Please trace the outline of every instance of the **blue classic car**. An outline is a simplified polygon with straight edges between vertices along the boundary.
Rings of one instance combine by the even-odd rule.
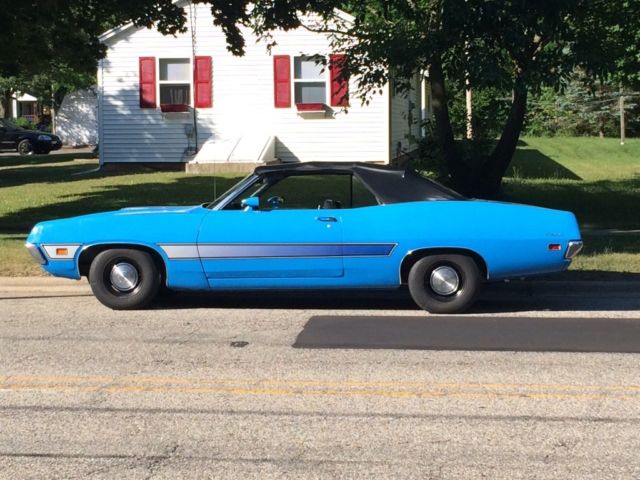
[[[577,221],[572,213],[516,204],[469,200],[410,169],[400,169],[357,163],[340,164],[319,162],[262,166],[210,204],[186,207],[126,208],[122,210],[38,223],[30,233],[25,247],[50,275],[76,279],[87,276],[94,294],[103,304],[114,309],[144,308],[163,290],[309,289],[362,288],[394,289],[406,284],[417,305],[432,313],[454,313],[464,311],[473,303],[483,282],[530,276],[565,270],[582,246]]]

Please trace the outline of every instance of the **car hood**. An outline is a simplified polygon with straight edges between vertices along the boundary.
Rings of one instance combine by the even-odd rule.
[[[16,133],[23,134],[36,135],[34,136],[41,135],[46,135],[52,137],[57,137],[58,136],[50,132],[33,130],[20,128],[16,128],[15,130],[12,130]]]
[[[106,214],[117,215],[138,215],[151,214],[174,213],[186,213],[202,207],[199,205],[197,206],[164,206],[142,207],[128,207],[112,212],[106,212]]]
[[[202,216],[210,210],[200,206],[169,206],[124,208],[120,210],[98,213],[41,222],[34,226],[27,240],[28,243],[59,242],[86,243],[90,241],[125,240],[133,235],[140,238],[146,236],[153,237],[153,233],[182,228],[187,229],[187,225],[191,226],[195,232]]]

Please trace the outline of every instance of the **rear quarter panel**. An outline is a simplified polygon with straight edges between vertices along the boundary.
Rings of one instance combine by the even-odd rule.
[[[406,255],[413,251],[426,248],[457,248],[471,250],[481,256],[487,264],[487,279],[501,279],[559,271],[567,268],[569,262],[563,258],[568,241],[581,239],[575,218],[572,213],[522,205],[471,200],[467,201],[435,201],[385,205],[343,211],[345,242],[386,242],[397,244],[390,256],[377,259],[365,258],[345,258],[345,270],[356,279],[369,278],[371,282],[378,284],[398,285],[400,264]],[[549,243],[561,243],[561,251],[549,251]]]

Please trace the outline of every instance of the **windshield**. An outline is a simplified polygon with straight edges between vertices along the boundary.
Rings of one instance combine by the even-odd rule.
[[[10,129],[22,129],[18,126],[12,121],[8,119],[0,119],[0,127]]]
[[[231,200],[251,186],[258,177],[252,173],[236,184],[219,196],[212,202],[207,205],[206,204],[206,208],[217,210],[224,206]]]

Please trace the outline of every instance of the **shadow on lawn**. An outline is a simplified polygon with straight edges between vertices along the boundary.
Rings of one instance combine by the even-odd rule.
[[[79,152],[75,153],[56,154],[46,155],[42,155],[22,156],[18,155],[12,156],[0,156],[0,168],[27,165],[38,165],[54,163],[60,163],[67,162],[79,159],[97,159],[96,155],[90,152]]]
[[[582,180],[579,176],[572,171],[536,149],[526,148],[526,142],[521,142],[525,148],[519,148],[516,153],[507,173],[508,176],[529,179],[537,178],[552,179]]]
[[[0,218],[0,234],[28,232],[36,222],[42,221],[137,206],[196,205],[215,200],[212,176],[189,176],[185,175],[170,182],[152,182],[127,185],[107,185],[97,186],[83,193],[69,195],[59,202],[14,211]],[[242,178],[240,177],[230,178],[226,177],[218,177],[216,188],[218,196]],[[73,198],[65,202],[65,198]]]

